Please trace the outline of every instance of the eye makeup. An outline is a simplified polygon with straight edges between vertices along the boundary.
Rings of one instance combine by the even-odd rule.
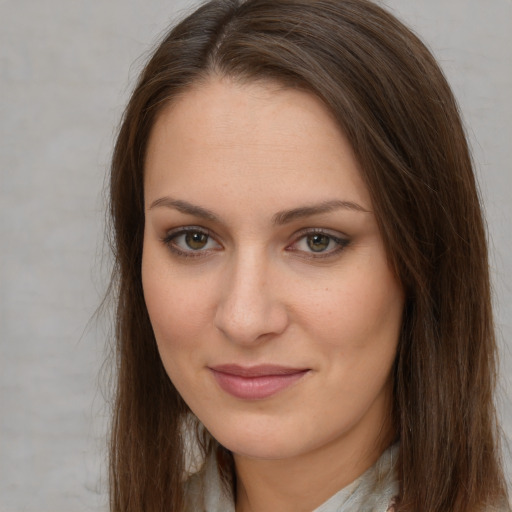
[[[321,228],[306,228],[294,234],[294,241],[285,247],[285,251],[295,253],[306,259],[323,259],[333,257],[343,250],[350,244],[350,240],[336,232]],[[222,250],[222,246],[210,230],[199,226],[183,226],[170,231],[160,241],[175,255],[186,258],[206,257],[212,253]]]

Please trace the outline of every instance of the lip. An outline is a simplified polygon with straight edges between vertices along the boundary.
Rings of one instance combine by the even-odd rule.
[[[305,368],[294,368],[276,365],[262,365],[247,367],[234,364],[227,364],[209,367],[209,368],[221,389],[234,397],[246,400],[255,400],[267,398],[287,388],[301,379],[311,369]]]

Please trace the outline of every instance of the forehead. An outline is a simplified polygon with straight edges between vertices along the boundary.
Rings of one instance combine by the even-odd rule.
[[[242,197],[246,194],[262,194],[276,199],[295,195],[298,200],[321,200],[326,193],[351,194],[351,199],[369,207],[370,201],[351,147],[332,115],[317,97],[301,90],[285,88],[270,82],[239,83],[226,79],[216,78],[187,90],[161,113],[153,128],[147,150],[145,169],[145,191],[151,195],[171,188],[173,193],[186,193],[189,186],[194,186],[197,194],[217,191],[232,192]]]

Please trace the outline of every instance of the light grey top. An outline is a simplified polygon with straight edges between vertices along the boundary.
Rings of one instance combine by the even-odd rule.
[[[386,450],[375,464],[351,484],[339,491],[312,512],[383,512],[392,511],[393,497],[398,494],[398,486],[395,467],[398,451],[398,443]],[[191,476],[186,483],[186,495],[187,501],[186,512],[235,512],[234,497],[226,493],[222,484],[215,459],[212,455],[206,461],[201,470]]]

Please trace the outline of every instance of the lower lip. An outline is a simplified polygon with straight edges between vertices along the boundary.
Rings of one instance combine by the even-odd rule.
[[[300,371],[295,373],[282,375],[268,375],[252,377],[246,377],[220,372],[215,370],[211,370],[218,384],[224,391],[237,398],[248,400],[254,400],[267,398],[287,388],[302,378],[309,370]]]

